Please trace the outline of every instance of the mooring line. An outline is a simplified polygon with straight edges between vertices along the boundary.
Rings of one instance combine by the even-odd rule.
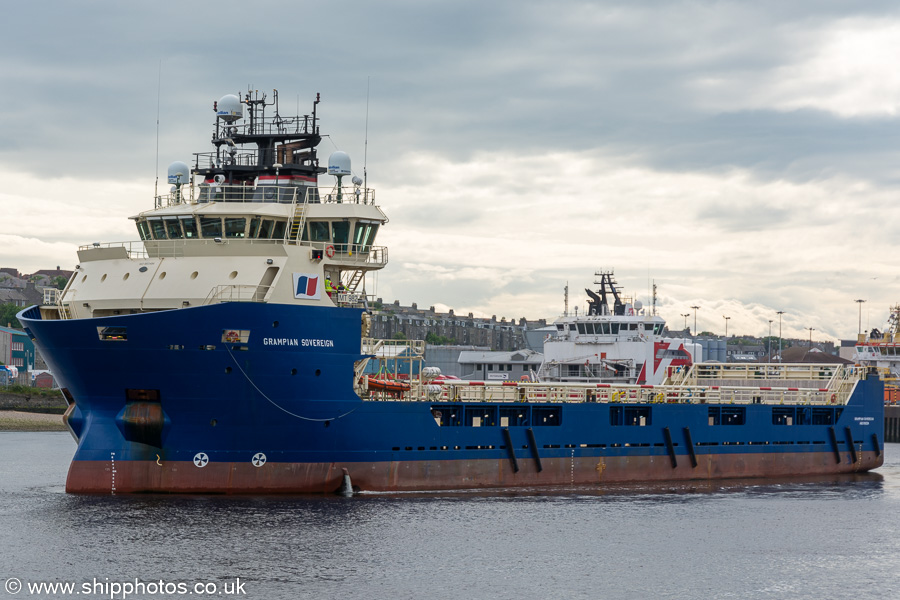
[[[237,367],[245,378],[261,396],[274,406],[287,414],[299,419],[316,422],[322,422],[340,419],[356,411],[360,406],[355,407],[349,411],[336,417],[328,418],[312,418],[299,415],[288,410],[281,406],[266,395],[249,377],[235,358],[229,346],[225,344],[226,350]]]

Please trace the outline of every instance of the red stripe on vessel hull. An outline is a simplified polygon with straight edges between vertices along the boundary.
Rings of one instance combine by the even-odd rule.
[[[698,466],[692,468],[688,456],[679,455],[677,468],[672,468],[669,456],[543,458],[543,471],[538,472],[534,461],[528,456],[519,456],[520,470],[515,474],[508,459],[409,461],[342,463],[268,463],[258,468],[249,463],[209,463],[200,469],[191,462],[165,462],[160,465],[153,461],[72,461],[65,489],[71,493],[138,493],[142,492],[256,494],[291,493],[332,493],[341,486],[343,467],[349,471],[354,487],[368,491],[406,491],[582,485],[611,483],[746,478],[772,478],[864,472],[882,465],[884,455],[876,456],[875,452],[859,452],[857,463],[851,464],[849,452],[842,453],[842,463],[836,463],[833,452],[723,455],[697,455]]]

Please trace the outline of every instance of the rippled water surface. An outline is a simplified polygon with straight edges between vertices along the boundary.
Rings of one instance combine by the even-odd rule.
[[[0,597],[73,597],[68,595],[28,594],[29,582],[176,582],[230,585],[240,578],[243,592],[198,597],[390,599],[497,598],[893,598],[900,593],[900,444],[886,445],[886,465],[872,474],[803,481],[749,482],[567,490],[553,493],[532,491],[309,497],[138,496],[92,497],[66,495],[62,489],[74,445],[66,433],[0,433],[0,584],[14,576],[26,586],[14,596],[0,588]],[[80,598],[110,598],[108,590],[96,587]],[[134,598],[175,598],[179,594],[132,594]]]

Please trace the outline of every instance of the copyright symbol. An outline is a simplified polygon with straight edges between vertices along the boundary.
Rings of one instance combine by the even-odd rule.
[[[22,585],[21,581],[17,578],[10,578],[6,580],[4,587],[7,593],[12,594],[16,594],[21,591]]]

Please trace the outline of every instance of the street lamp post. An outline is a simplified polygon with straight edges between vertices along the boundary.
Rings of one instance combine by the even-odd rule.
[[[785,311],[776,311],[779,316],[779,362],[783,364],[782,351],[782,317]]]
[[[768,345],[767,362],[771,363],[771,331],[773,320],[769,319],[771,320],[768,320],[769,326]]]
[[[680,314],[680,316],[683,316],[685,320],[684,323],[684,329],[686,329],[688,328],[687,323],[687,319],[690,315],[690,313],[683,313],[685,314]]]
[[[855,302],[859,304],[859,318],[858,333],[858,337],[861,333],[861,313],[862,303],[866,302],[866,300],[864,299],[856,299]]]
[[[812,333],[815,329],[811,327],[810,327],[806,329],[808,329],[810,333],[809,340],[809,349],[807,353],[807,358],[810,351],[811,353],[812,347]]]
[[[697,306],[693,306],[691,307],[694,311],[694,335],[696,336],[698,332],[697,329],[697,321],[696,312],[701,307]]]
[[[722,315],[725,320],[725,335],[726,343],[727,345],[728,331],[728,321],[729,321],[731,317],[730,316],[726,316]]]

